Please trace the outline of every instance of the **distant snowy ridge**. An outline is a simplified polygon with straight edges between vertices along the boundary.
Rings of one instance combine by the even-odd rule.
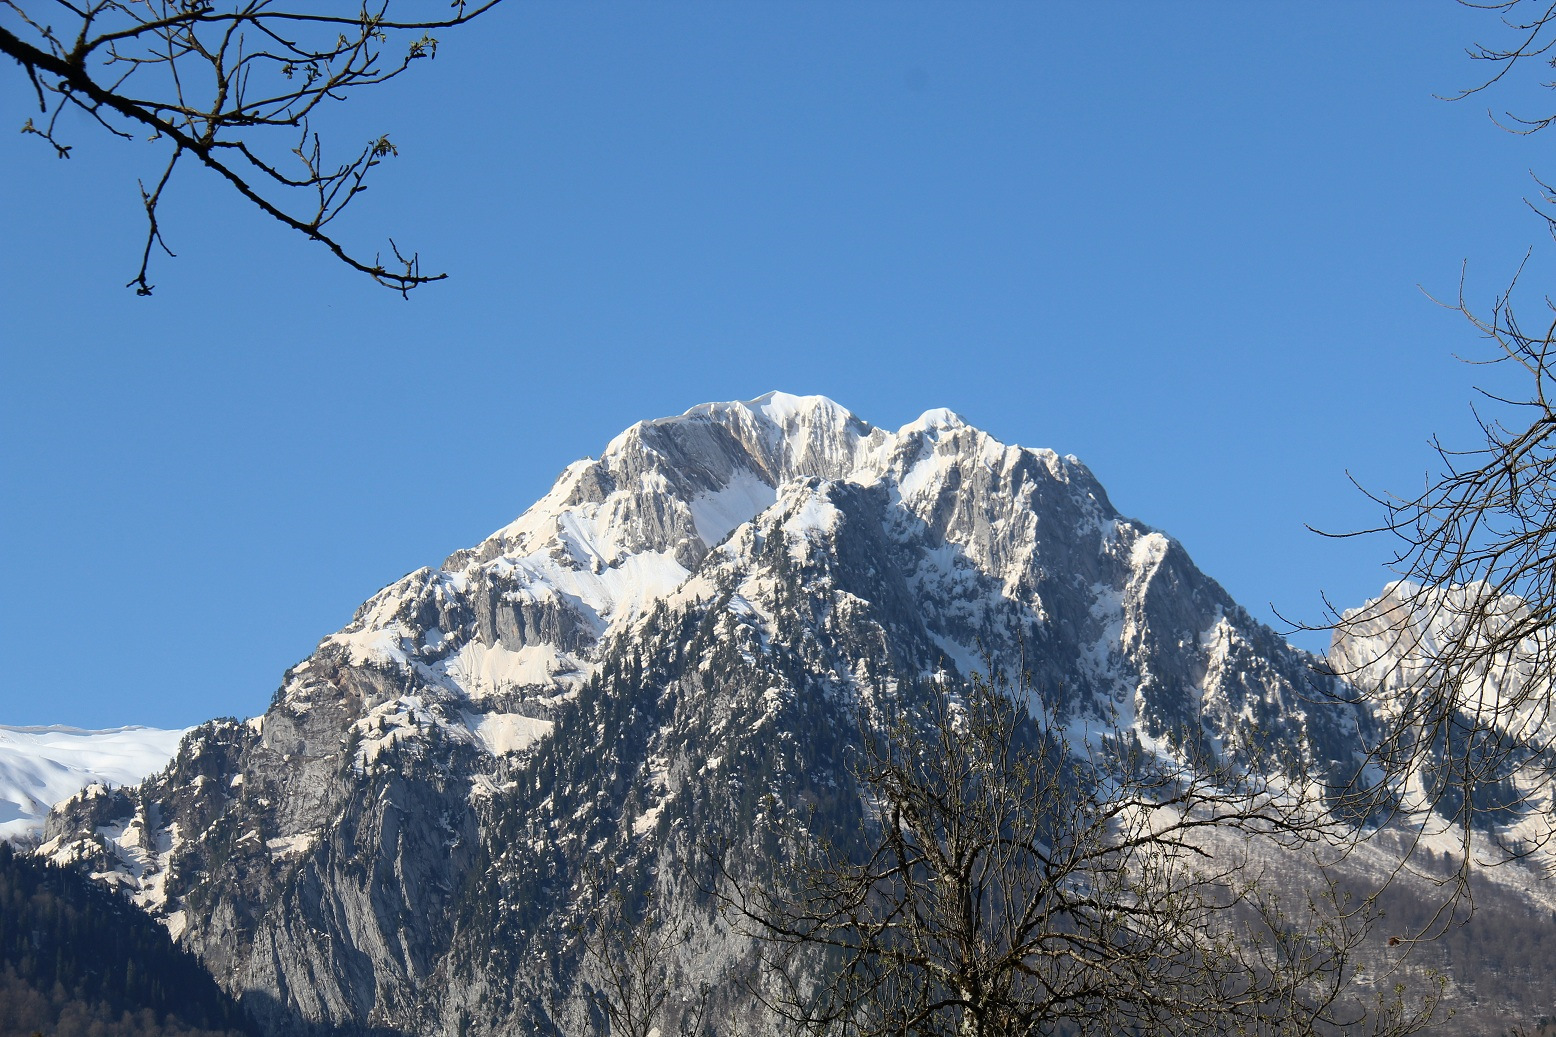
[[[49,809],[92,784],[135,785],[169,763],[188,729],[170,730],[138,726],[92,731],[63,726],[0,726],[0,840],[40,835]]]
[[[1556,717],[1551,708],[1552,681],[1542,662],[1551,650],[1526,639],[1461,675],[1444,689],[1444,671],[1439,654],[1477,628],[1470,623],[1493,625],[1529,609],[1517,596],[1502,596],[1488,613],[1477,586],[1425,587],[1402,580],[1388,583],[1378,597],[1343,613],[1326,660],[1333,671],[1374,698],[1379,714],[1388,719],[1439,695],[1456,699],[1457,730],[1488,729],[1517,750],[1510,759],[1484,771],[1476,778],[1483,791],[1504,782],[1500,795],[1520,808],[1507,812],[1495,831],[1466,831],[1452,809],[1430,809],[1442,793],[1426,768],[1444,765],[1440,750],[1421,754],[1401,782],[1401,821],[1413,830],[1421,848],[1443,854],[1464,853],[1467,841],[1477,859],[1501,862],[1512,850],[1531,859],[1490,872],[1504,881],[1511,875],[1556,904],[1556,885],[1527,878],[1525,867],[1537,874],[1556,874],[1549,848],[1556,842],[1556,789],[1551,788],[1549,756],[1556,743]]]

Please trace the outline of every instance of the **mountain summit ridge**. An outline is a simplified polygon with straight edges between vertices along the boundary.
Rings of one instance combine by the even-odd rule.
[[[805,477],[870,485],[891,477],[901,492],[918,493],[934,480],[934,446],[945,436],[969,435],[984,462],[1010,461],[1011,452],[1037,457],[1059,481],[1079,480],[1102,514],[1114,514],[1103,490],[1079,461],[1047,451],[1005,446],[945,409],[930,410],[894,434],[874,427],[827,398],[771,392],[752,401],[702,404],[677,416],[636,423],[611,440],[599,459],[573,462],[535,505],[472,548],[455,552],[437,569],[419,569],[371,598],[332,642],[358,654],[407,661],[406,649],[393,643],[399,596],[420,585],[463,594],[471,582],[501,581],[507,596],[529,603],[542,625],[553,624],[549,637],[534,638],[534,627],[498,626],[499,617],[482,618],[482,641],[512,652],[543,645],[505,672],[512,686],[545,675],[588,673],[576,648],[601,639],[619,618],[628,618],[681,585],[711,548],[776,502],[781,484]],[[445,653],[454,643],[440,637],[434,652]],[[483,687],[497,675],[487,664]]]

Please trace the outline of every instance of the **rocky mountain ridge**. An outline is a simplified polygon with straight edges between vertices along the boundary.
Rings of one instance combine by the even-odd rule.
[[[192,732],[167,770],[135,790],[98,791],[63,804],[50,820],[42,853],[121,887],[203,960],[220,982],[277,1033],[328,1026],[424,1033],[576,1032],[588,1010],[576,993],[587,978],[578,937],[598,903],[587,876],[603,869],[636,896],[650,890],[694,931],[673,965],[678,976],[712,978],[727,992],[749,967],[753,947],[706,903],[703,847],[714,839],[751,868],[774,867],[779,820],[805,817],[833,832],[858,831],[863,816],[845,759],[859,707],[908,683],[985,668],[1027,671],[1043,704],[1080,739],[1121,728],[1158,753],[1247,764],[1275,760],[1307,774],[1349,773],[1359,764],[1367,717],[1340,702],[1308,657],[1253,620],[1168,537],[1120,514],[1078,459],[1003,444],[947,411],[932,411],[894,433],[875,428],[827,399],[773,394],[745,403],[712,404],[627,429],[598,458],[569,465],[547,496],[481,543],[386,586],[286,675],[267,713],[250,721],[214,721]]]

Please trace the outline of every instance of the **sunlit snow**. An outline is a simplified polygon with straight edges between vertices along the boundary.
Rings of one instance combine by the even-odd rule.
[[[69,727],[13,727],[0,725],[0,839],[41,833],[48,809],[96,781],[114,785],[133,785],[167,765],[187,730],[167,730],[136,726],[91,732]]]
[[[721,490],[693,498],[689,505],[698,535],[710,548],[722,541],[737,527],[770,507],[777,499],[777,490],[749,470],[741,469],[736,472]]]

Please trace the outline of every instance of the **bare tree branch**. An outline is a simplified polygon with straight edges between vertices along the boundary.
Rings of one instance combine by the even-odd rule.
[[[580,931],[593,979],[585,985],[597,1019],[605,1024],[594,1027],[600,1037],[650,1037],[657,1033],[669,1037],[669,1022],[675,1020],[677,1037],[703,1037],[709,997],[706,985],[693,997],[676,1000],[671,980],[671,960],[677,948],[691,937],[688,920],[663,908],[649,892],[635,909],[628,902],[625,891],[600,872],[590,871],[583,882],[596,906],[594,917]]]
[[[1550,384],[1556,375],[1556,306],[1549,294],[1532,294],[1521,284],[1532,257],[1527,253],[1508,285],[1486,309],[1470,305],[1461,277],[1457,297],[1443,305],[1461,314],[1490,350],[1468,362],[1507,369],[1520,389],[1478,390],[1481,400],[1474,410],[1481,441],[1460,449],[1433,437],[1434,467],[1421,491],[1396,495],[1360,488],[1382,511],[1378,525],[1339,536],[1382,534],[1393,540],[1392,569],[1401,579],[1367,607],[1345,611],[1332,608],[1324,621],[1306,628],[1331,632],[1330,665],[1384,721],[1354,790],[1359,809],[1414,833],[1415,840],[1453,832],[1460,843],[1453,898],[1468,896],[1471,867],[1522,859],[1556,843],[1556,478],[1556,405]],[[1532,61],[1551,66],[1556,48],[1556,4],[1549,0],[1460,1],[1469,7],[1498,14],[1509,39],[1501,45],[1475,44],[1470,57],[1491,64],[1495,71],[1457,98],[1485,91]],[[1556,235],[1551,188],[1536,178],[1540,196],[1528,204]],[[1556,123],[1556,115],[1509,116],[1517,133],[1534,133]],[[1537,314],[1531,325],[1520,317],[1532,307]]]
[[[281,9],[271,0],[99,0],[83,4],[54,0],[0,0],[0,52],[14,59],[28,78],[44,121],[27,120],[21,129],[45,139],[63,159],[73,147],[59,139],[59,118],[67,108],[84,112],[108,133],[128,140],[143,135],[171,151],[157,189],[141,192],[149,223],[140,268],[129,284],[141,295],[150,295],[149,264],[154,245],[172,255],[158,228],[157,211],[172,168],[185,153],[226,182],[241,198],[288,227],[325,246],[338,260],[401,293],[447,275],[422,272],[416,252],[406,255],[391,242],[392,263],[353,251],[326,228],[365,189],[369,173],[398,151],[387,136],[377,135],[345,162],[328,163],[309,121],[320,106],[397,77],[418,59],[434,57],[438,43],[431,31],[462,25],[500,3],[455,1],[447,18],[400,21],[389,16],[390,0],[348,5],[335,0],[310,9]],[[55,31],[52,19],[77,26],[73,37]]]
[[[804,865],[793,887],[755,887],[719,859],[722,902],[770,949],[766,960],[784,994],[777,1008],[799,1030],[873,1037],[909,1033],[936,1037],[1019,1037],[1131,1033],[1404,1034],[1422,1025],[1437,996],[1429,990],[1412,1010],[1399,1003],[1365,1004],[1353,986],[1359,950],[1375,916],[1371,900],[1353,904],[1336,882],[1318,879],[1305,891],[1276,892],[1251,846],[1295,852],[1325,846],[1326,822],[1297,796],[1260,778],[1173,762],[1148,752],[1123,731],[1086,748],[1069,745],[1055,722],[1035,722],[1026,701],[1003,683],[976,677],[963,688],[929,687],[863,719],[855,776],[872,809],[874,823],[862,852],[812,845],[808,833],[796,831],[789,841]]]

